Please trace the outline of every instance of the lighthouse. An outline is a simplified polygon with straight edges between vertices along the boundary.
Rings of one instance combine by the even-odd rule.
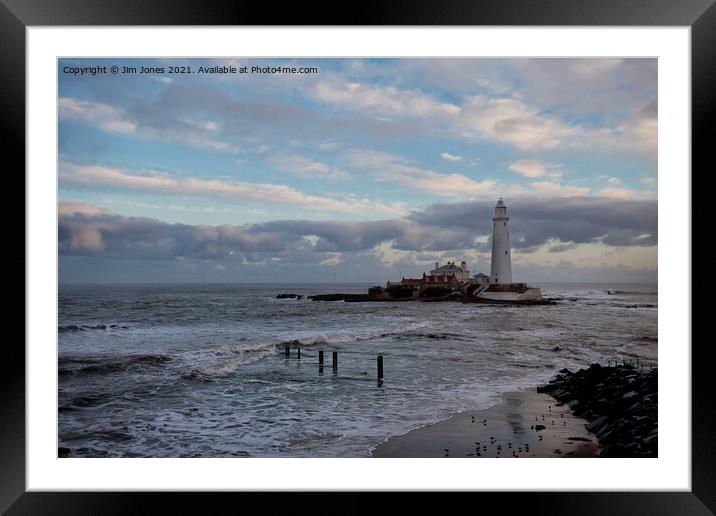
[[[502,198],[499,198],[494,209],[493,223],[491,272],[488,284],[481,283],[472,293],[474,302],[502,304],[520,304],[524,305],[537,304],[544,304],[540,288],[531,286],[526,283],[512,283],[511,255],[508,224],[507,208]]]
[[[491,266],[490,283],[497,284],[512,284],[512,279],[510,245],[508,225],[509,218],[507,215],[507,208],[502,198],[499,198],[494,210],[492,238],[492,249]]]

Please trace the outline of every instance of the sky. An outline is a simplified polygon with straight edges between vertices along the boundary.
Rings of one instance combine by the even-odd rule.
[[[531,282],[657,282],[657,59],[467,59],[221,59],[60,59],[58,66],[58,247],[60,283],[185,282],[380,282],[421,275],[439,262],[466,260],[471,273],[490,273],[490,238],[494,205],[501,196],[508,207],[514,280]],[[234,67],[236,73],[218,73],[218,67]],[[265,71],[281,67],[303,74]]]

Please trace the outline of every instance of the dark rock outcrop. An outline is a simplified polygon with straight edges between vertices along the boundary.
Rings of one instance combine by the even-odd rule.
[[[322,294],[318,295],[308,296],[308,298],[314,301],[336,301],[355,302],[366,301],[379,300],[372,296],[365,294],[351,294],[337,293],[335,294]]]
[[[299,300],[303,298],[303,295],[299,295],[291,293],[284,293],[276,295],[276,299],[297,299]]]
[[[588,421],[587,430],[596,435],[602,448],[600,455],[608,457],[656,457],[658,450],[658,434],[657,419],[658,413],[657,370],[641,371],[627,366],[605,367],[593,363],[589,368],[573,372],[563,368],[547,385],[537,388],[538,392],[544,392],[570,407],[575,415]]]

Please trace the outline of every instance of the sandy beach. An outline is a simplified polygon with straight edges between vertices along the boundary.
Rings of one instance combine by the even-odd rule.
[[[446,420],[393,437],[372,450],[372,457],[414,458],[455,457],[475,458],[480,457],[496,458],[549,457],[599,457],[599,448],[596,437],[585,429],[585,419],[574,416],[567,406],[561,404],[549,395],[532,390],[512,392],[503,395],[502,402],[483,410],[473,410],[461,412]]]

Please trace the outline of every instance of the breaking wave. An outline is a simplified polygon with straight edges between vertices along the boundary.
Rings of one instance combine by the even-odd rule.
[[[58,360],[59,365],[81,364],[80,367],[58,367],[58,374],[61,376],[76,376],[92,374],[97,374],[121,371],[134,367],[149,366],[157,366],[172,360],[170,356],[159,354],[144,354],[142,355],[133,355],[121,360],[111,359],[71,358],[65,357]]]
[[[62,325],[58,326],[58,333],[74,332],[92,330],[124,329],[128,329],[130,327],[123,325],[119,325],[115,324],[107,325],[103,324],[95,325]]]
[[[238,350],[234,352],[238,355],[225,360],[221,360],[210,364],[195,367],[186,372],[181,374],[181,378],[189,380],[208,381],[228,376],[233,373],[242,366],[257,362],[274,352],[274,345],[265,345],[261,347],[244,350]]]

